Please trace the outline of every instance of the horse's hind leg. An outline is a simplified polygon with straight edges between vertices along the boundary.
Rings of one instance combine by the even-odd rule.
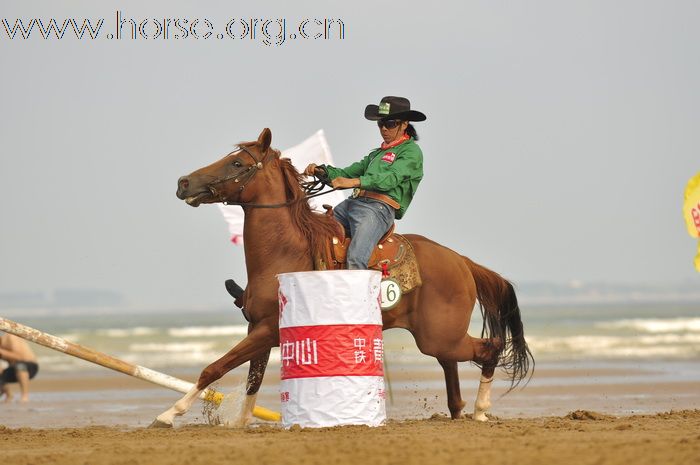
[[[473,361],[483,366],[475,407],[473,418],[478,421],[487,421],[486,413],[491,406],[490,399],[490,388],[499,354],[502,349],[500,340],[494,339],[475,338],[466,334],[455,344],[451,345],[449,350],[442,350],[435,354],[441,360]],[[457,376],[456,362],[454,362],[454,376],[448,376],[448,368],[441,362],[445,371],[448,394],[448,406],[455,419],[453,405],[450,396],[450,391],[456,389],[451,387],[450,380],[454,378],[457,392],[459,392],[459,387]],[[461,400],[460,396],[455,398]]]
[[[495,369],[495,365],[483,365],[481,374],[479,387],[477,392],[477,396],[475,401],[473,419],[479,421],[487,421],[488,419],[485,413],[491,408],[490,396],[490,392]]]
[[[474,361],[482,365],[482,370],[481,376],[474,407],[473,419],[477,421],[488,421],[486,413],[491,407],[490,394],[493,378],[499,355],[502,349],[502,343],[500,339],[496,338],[487,339],[473,338],[473,342],[475,347],[475,354]]]
[[[458,373],[458,365],[456,361],[438,360],[443,369],[445,378],[448,401],[448,407],[450,411],[452,420],[462,418],[462,410],[466,403],[462,400],[461,395]]]
[[[500,340],[496,338],[487,339],[479,338],[471,338],[474,349],[474,356],[473,360],[482,366],[482,371],[474,407],[473,419],[477,421],[489,421],[486,412],[491,408],[490,393],[496,365],[498,360],[498,356],[502,348],[502,344]]]

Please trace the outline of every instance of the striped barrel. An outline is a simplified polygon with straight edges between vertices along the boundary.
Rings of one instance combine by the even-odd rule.
[[[297,424],[303,427],[322,427],[357,424],[373,426],[380,426],[386,420],[383,363],[382,319],[379,300],[381,273],[376,271],[353,270],[285,273],[278,275],[279,283],[281,379],[280,387],[282,420],[284,428]]]

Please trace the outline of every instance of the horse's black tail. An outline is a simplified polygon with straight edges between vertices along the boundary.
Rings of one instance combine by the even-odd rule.
[[[534,359],[525,340],[522,320],[515,291],[511,283],[498,274],[464,257],[475,279],[477,290],[477,295],[483,319],[482,338],[498,338],[503,344],[498,356],[497,366],[503,368],[511,381],[510,391],[521,383],[534,369]]]

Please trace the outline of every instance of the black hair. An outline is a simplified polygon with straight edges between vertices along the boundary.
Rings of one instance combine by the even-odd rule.
[[[406,128],[406,133],[416,141],[420,140],[419,139],[419,137],[415,128],[411,123],[408,123],[407,130]]]

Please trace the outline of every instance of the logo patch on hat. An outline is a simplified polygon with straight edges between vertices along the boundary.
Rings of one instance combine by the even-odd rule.
[[[387,152],[383,155],[382,160],[388,163],[393,163],[396,157],[396,154],[392,152]]]
[[[390,111],[390,103],[386,102],[379,103],[378,114],[383,115],[388,115]]]

